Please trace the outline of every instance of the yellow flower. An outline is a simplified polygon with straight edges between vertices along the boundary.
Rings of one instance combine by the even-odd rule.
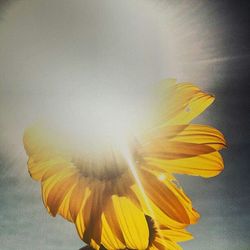
[[[226,146],[223,135],[217,130],[208,126],[190,124],[190,121],[206,109],[213,101],[214,97],[203,92],[194,85],[186,83],[176,84],[175,80],[164,80],[162,84],[161,94],[159,96],[159,105],[153,114],[154,118],[150,128],[139,133],[129,140],[128,152],[109,142],[101,154],[84,148],[79,151],[74,146],[74,142],[55,129],[36,125],[26,130],[24,136],[24,146],[29,157],[28,164],[29,172],[32,178],[41,182],[42,196],[45,207],[52,216],[59,214],[76,225],[77,232],[83,241],[95,249],[181,249],[175,242],[191,239],[190,234],[185,231],[185,227],[196,222],[200,215],[193,208],[190,200],[185,194],[173,175],[174,173],[210,177],[217,175],[223,170],[223,160],[218,151]]]

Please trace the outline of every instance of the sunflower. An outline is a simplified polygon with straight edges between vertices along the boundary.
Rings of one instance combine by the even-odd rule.
[[[79,147],[71,137],[67,136],[58,129],[35,124],[24,132],[24,144],[28,157],[28,169],[32,178],[41,182],[42,197],[44,205],[52,216],[59,214],[69,221],[74,223],[80,238],[93,249],[181,249],[175,242],[191,239],[191,235],[184,230],[189,225],[197,222],[199,215],[192,206],[191,200],[187,197],[175,178],[174,174],[185,174],[205,177],[206,178],[218,175],[223,169],[223,161],[219,151],[226,145],[223,135],[216,129],[205,125],[189,124],[192,120],[205,110],[214,100],[213,96],[203,92],[197,87],[189,83],[181,83],[177,84],[175,80],[166,80],[161,83],[161,91],[151,113],[151,122],[147,124],[147,128],[130,137],[126,143],[114,142],[107,141],[102,151],[97,151],[87,147]]]

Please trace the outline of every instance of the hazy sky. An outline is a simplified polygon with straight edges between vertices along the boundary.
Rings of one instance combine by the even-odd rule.
[[[195,206],[203,216],[198,224],[190,228],[197,239],[184,244],[184,249],[215,250],[250,250],[249,232],[250,216],[248,155],[249,147],[249,85],[249,58],[250,50],[247,44],[247,29],[249,4],[240,1],[233,3],[221,1],[121,0],[32,0],[0,1],[0,187],[0,249],[7,250],[58,250],[79,249],[82,245],[73,226],[60,218],[52,219],[45,210],[40,199],[40,185],[32,181],[27,172],[26,163],[27,159],[22,146],[22,135],[24,128],[33,121],[42,117],[59,117],[80,105],[83,113],[98,100],[113,100],[118,97],[126,103],[134,104],[135,100],[147,95],[150,88],[163,78],[173,77],[179,80],[194,82],[204,89],[215,93],[217,100],[200,121],[204,121],[215,126],[224,132],[229,142],[229,149],[224,152],[225,160],[225,171],[221,176],[208,180],[188,177],[182,178],[182,183],[194,201]]]

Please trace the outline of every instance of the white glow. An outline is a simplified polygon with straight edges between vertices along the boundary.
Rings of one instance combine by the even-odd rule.
[[[191,0],[186,2],[166,1],[123,1],[111,0],[99,1],[95,0],[77,1],[56,0],[52,1],[39,0],[30,2],[24,1],[14,1],[4,15],[0,29],[1,35],[0,68],[3,78],[0,84],[1,89],[0,98],[1,127],[5,135],[1,139],[4,145],[11,151],[18,138],[21,147],[23,130],[33,122],[43,117],[50,120],[56,119],[65,125],[73,128],[78,127],[83,128],[87,120],[92,129],[85,132],[94,136],[96,123],[107,130],[114,130],[110,124],[90,117],[92,112],[103,109],[116,109],[105,113],[115,121],[123,120],[123,126],[133,128],[145,123],[142,119],[140,113],[133,111],[137,94],[145,96],[145,88],[154,84],[164,78],[171,77],[200,84],[211,84],[218,73],[214,68],[212,59],[222,57],[219,53],[221,38],[213,22],[209,20],[210,7],[208,3],[197,3]],[[103,100],[96,104],[92,101],[104,96],[108,101],[107,108],[103,107]],[[117,100],[113,100],[117,89],[121,94]],[[123,107],[119,107],[119,99],[122,95],[126,101],[121,101]],[[133,120],[136,115],[140,125],[134,124]],[[66,122],[61,117],[73,117]],[[121,114],[124,106],[128,112]],[[118,123],[115,127],[121,127]],[[147,110],[146,106],[143,111]]]
[[[166,179],[166,175],[162,173],[162,174],[159,175],[158,178],[160,181],[164,181]]]
[[[97,97],[93,94],[93,100],[83,100],[79,98],[72,99],[70,103],[69,102],[66,108],[64,105],[56,115],[51,114],[47,120],[47,124],[57,129],[59,129],[65,134],[69,136],[76,146],[85,148],[88,150],[92,150],[96,152],[101,150],[105,150],[106,146],[111,144],[116,147],[121,144],[128,144],[130,140],[140,133],[149,123],[149,100],[146,98],[131,98],[127,99],[118,93],[114,94],[113,96],[103,93],[102,97]]]

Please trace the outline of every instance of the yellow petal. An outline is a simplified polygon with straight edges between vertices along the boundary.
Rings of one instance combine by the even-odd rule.
[[[178,242],[187,241],[193,239],[193,238],[192,234],[188,232],[185,230],[178,230],[168,229],[164,229],[162,230],[161,231],[161,235],[168,239],[173,240],[171,241]]]
[[[118,215],[117,215],[115,210],[113,201],[111,197],[109,198],[107,198],[107,202],[106,206],[104,210],[104,214],[105,222],[107,222],[109,228],[111,229],[112,233],[115,237],[114,241],[112,241],[113,242],[108,244],[120,244],[119,242],[124,245],[126,244],[123,235],[122,230],[119,223],[118,219]],[[111,242],[111,238],[109,239]]]
[[[36,180],[41,180],[43,176],[47,171],[47,170],[56,165],[61,165],[61,161],[55,160],[54,159],[47,161],[38,162],[38,163],[34,161],[34,160],[31,156],[28,161],[28,167],[29,173],[32,178]]]
[[[175,194],[175,195],[182,204],[185,209],[187,214],[189,218],[189,223],[192,224],[196,223],[197,221],[200,217],[199,213],[193,208],[192,203],[191,201],[179,186],[174,183],[174,182],[167,179],[162,182]]]
[[[153,158],[164,159],[169,160],[174,159],[178,159],[192,157],[203,154],[207,154],[212,152],[216,150],[215,149],[207,145],[203,144],[197,144],[188,142],[168,141],[160,140],[156,140],[151,142],[151,143],[144,146],[142,146],[141,151],[142,156],[146,158],[148,157]]]
[[[189,143],[193,143],[201,145],[206,145],[216,150],[220,150],[226,146],[226,142],[224,137],[222,133],[216,129],[212,127],[204,125],[192,124],[190,124],[183,129],[179,129],[180,132],[174,137],[171,138],[172,141],[185,142]]]
[[[189,224],[190,222],[187,212],[182,204],[171,190],[162,182],[152,174],[142,169],[140,171],[140,175],[142,183],[143,186],[146,194],[149,198],[155,205],[171,218],[176,221],[185,224]]]
[[[133,185],[132,188],[135,193],[139,199],[141,204],[142,210],[145,214],[149,216],[161,226],[161,225],[168,228],[181,229],[187,226],[187,224],[180,222],[177,221],[168,216],[168,215],[157,206],[156,205],[152,200],[147,197],[144,196],[141,191],[138,187],[137,185]]]
[[[74,188],[70,197],[70,202],[69,207],[71,216],[74,221],[76,221],[77,216],[79,215],[80,211],[83,207],[90,193],[90,191],[88,185],[88,179],[84,177],[80,176],[78,180],[75,182],[77,182]]]
[[[55,134],[51,133],[51,131],[42,126],[38,124],[34,124],[34,125],[26,129],[24,133],[23,140],[24,145],[27,155],[32,156],[33,154],[37,154],[42,152],[43,150],[47,149],[48,152],[55,150],[56,143],[57,139],[56,140]]]
[[[95,194],[92,193],[89,197],[86,202],[85,207],[83,210],[83,221],[85,226],[85,230],[83,234],[82,240],[87,243],[90,244],[92,240],[94,243],[99,245],[101,240],[101,233],[102,229],[101,218],[101,212],[102,212],[99,204],[97,203],[93,204],[95,200]],[[99,208],[94,209],[93,210],[94,206]]]
[[[151,171],[146,168],[143,168],[144,170],[149,172],[152,174],[164,185],[172,192],[182,205],[186,212],[189,218],[189,224],[193,224],[197,222],[197,221],[200,217],[198,212],[193,208],[191,200],[189,199],[180,186],[177,181],[172,175],[168,174],[164,174],[164,175],[160,172],[155,171]]]
[[[96,243],[94,244],[100,245],[101,239],[102,226],[102,222],[101,218],[103,210],[103,207],[105,207],[107,199],[105,191],[105,182],[104,182],[97,180],[93,180],[90,184],[91,195],[88,198],[84,206],[83,212],[83,216],[85,228],[85,231],[83,235],[83,241],[87,243],[91,243],[92,240]]]
[[[178,99],[177,97],[176,104],[181,98],[184,99],[182,95],[187,95],[187,101],[182,107],[176,114],[173,118],[168,121],[168,125],[173,124],[187,124],[199,115],[214,101],[214,97],[212,95],[202,92],[200,89],[193,85],[189,84],[179,84],[180,88],[180,94]]]
[[[102,245],[107,249],[124,249],[125,247],[125,245],[120,241],[118,236],[114,232],[118,231],[116,230],[112,230],[112,228],[110,227],[104,214],[102,216]],[[111,217],[114,217],[117,215],[113,214],[113,216],[111,214]],[[120,233],[122,238],[123,238],[121,230]],[[111,224],[113,224],[112,222]],[[118,228],[120,229],[120,227]],[[123,240],[124,242],[124,239]]]
[[[214,101],[214,97],[201,91],[200,89],[192,84],[188,83],[180,83],[170,87],[164,97],[162,102],[160,102],[160,107],[157,108],[157,110],[163,110],[159,116],[159,125],[165,126],[166,125],[187,124],[201,113]]]
[[[70,176],[68,176],[61,180],[56,183],[51,189],[48,195],[47,201],[47,205],[50,209],[51,214],[54,216],[56,215],[60,206],[63,202],[64,201],[67,194],[73,189],[76,184],[76,180],[78,179],[78,173],[75,173]]]
[[[226,145],[225,139],[221,132],[216,129],[209,126],[203,125],[192,124],[188,125],[179,125],[167,126],[152,130],[143,137],[141,142],[142,146],[149,147],[153,144],[158,144],[163,146],[168,149],[171,147],[168,143],[178,142],[179,143],[188,143],[200,145],[204,145],[208,146],[213,150],[219,150],[225,147]],[[192,147],[192,145],[189,146]]]
[[[39,161],[50,160],[50,158],[60,155],[63,156],[69,160],[70,154],[68,144],[69,146],[68,140],[60,133],[56,130],[52,129],[51,127],[47,127],[40,124],[36,124],[26,129],[24,133],[23,140],[24,147],[28,156],[33,158],[34,161]]]
[[[161,250],[182,250],[182,248],[177,244],[173,241],[156,237],[156,239],[155,239],[153,244],[156,249]]]
[[[55,165],[47,170],[44,174],[41,179],[41,182],[43,182],[54,177],[56,178],[56,177],[61,175],[61,174],[70,172],[71,173],[76,172],[76,169],[71,167],[68,163],[64,163],[66,164]]]
[[[207,178],[212,177],[218,175],[222,171],[224,167],[223,160],[220,154],[216,151],[211,153],[188,158],[169,160],[165,160],[154,158],[144,158],[147,167],[154,170],[158,170],[169,173],[188,174],[188,175],[201,176]]]
[[[74,222],[70,212],[70,199],[73,189],[73,187],[66,195],[58,210],[58,214],[59,214],[64,218],[71,222]]]
[[[115,195],[112,198],[115,212],[117,216],[118,221],[126,243],[127,248],[136,249],[146,249],[148,246],[149,232],[147,223],[143,212],[138,209],[132,202],[125,197],[119,197]]]
[[[46,178],[46,180],[42,181],[41,185],[42,191],[42,196],[45,207],[49,210],[47,211],[53,215],[56,215],[53,213],[51,213],[51,208],[49,204],[48,203],[48,198],[50,194],[51,191],[53,191],[53,188],[56,187],[58,188],[57,184],[64,181],[66,179],[70,177],[76,173],[74,170],[66,168],[64,168],[64,169],[56,174],[57,175],[50,176],[50,178]],[[55,192],[53,192],[51,197],[53,198],[49,200],[52,201],[55,196]],[[73,184],[72,180],[70,180],[70,184]],[[70,190],[66,189],[65,192],[69,191]],[[58,207],[53,209],[55,210],[56,209],[57,211]]]
[[[76,218],[75,221],[75,223],[76,229],[80,238],[82,239],[86,229],[84,222],[84,214],[83,209],[80,209],[79,213]],[[91,194],[90,190],[87,189],[85,192],[87,193],[86,197],[87,197]],[[83,200],[88,199],[86,198]]]

